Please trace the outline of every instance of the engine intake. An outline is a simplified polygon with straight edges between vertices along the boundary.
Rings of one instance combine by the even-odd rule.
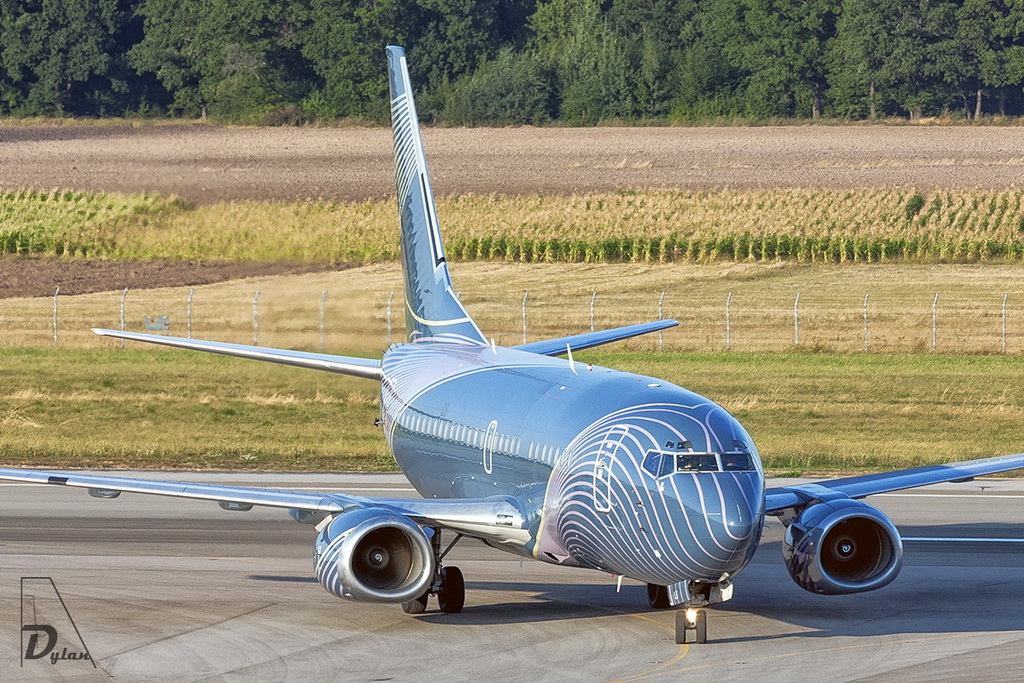
[[[782,550],[788,571],[796,583],[807,591],[823,594],[844,594],[868,591],[883,587],[896,578],[902,566],[902,542],[898,531],[889,519],[878,509],[856,500],[842,499],[814,504],[803,510],[787,528]]]
[[[417,525],[402,515],[379,508],[365,508],[339,514],[320,530],[314,552],[314,563],[318,580],[325,589],[337,597],[360,601],[405,602],[420,596],[430,588],[435,572],[434,556],[426,533]]]

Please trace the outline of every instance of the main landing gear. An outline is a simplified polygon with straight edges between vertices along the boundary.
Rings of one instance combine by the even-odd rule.
[[[431,527],[426,529],[431,541],[436,567],[434,580],[429,589],[420,596],[402,604],[403,611],[408,614],[420,614],[425,612],[430,596],[437,595],[439,609],[445,613],[458,613],[462,611],[465,601],[465,586],[462,572],[456,567],[441,567],[441,561],[463,536],[458,533],[442,553],[440,529]]]
[[[710,591],[706,592],[702,591],[703,586],[695,582],[687,592],[693,591],[688,601],[679,605],[675,615],[675,643],[680,644],[705,644],[707,640],[707,613],[702,607],[709,603]],[[670,600],[668,587],[654,584],[647,584],[648,601],[651,607],[657,609],[668,609],[672,606]]]

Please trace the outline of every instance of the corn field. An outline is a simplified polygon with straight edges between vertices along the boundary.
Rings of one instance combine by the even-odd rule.
[[[667,190],[644,190],[564,196],[539,195],[520,197],[466,195],[440,199],[438,208],[450,259],[539,263],[676,263],[793,261],[800,263],[947,262],[1021,261],[1024,257],[1024,211],[1021,191],[946,190],[923,194],[904,189],[828,190],[830,189],[682,192]],[[58,190],[50,192],[20,191],[0,194],[0,253],[45,256],[262,262],[269,261],[373,263],[398,258],[397,222],[392,201],[340,202],[236,202],[196,207],[177,199],[150,195],[93,194]]]

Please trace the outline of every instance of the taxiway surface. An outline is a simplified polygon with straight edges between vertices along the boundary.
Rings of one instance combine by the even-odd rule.
[[[892,518],[906,539],[905,566],[897,581],[880,591],[850,596],[817,596],[803,591],[788,578],[779,549],[783,526],[772,518],[755,559],[737,580],[734,600],[709,610],[709,645],[680,647],[673,642],[673,614],[647,608],[644,586],[627,580],[618,594],[609,575],[520,560],[470,541],[460,543],[445,562],[461,567],[467,579],[466,609],[459,615],[442,615],[433,602],[424,616],[407,617],[398,606],[341,602],[323,591],[314,579],[310,560],[314,529],[291,521],[282,510],[223,511],[214,504],[126,494],[115,500],[93,500],[82,491],[17,484],[0,484],[0,679],[193,680],[589,680],[791,680],[798,676],[823,680],[1019,680],[1024,659],[1024,481],[982,480],[869,498]],[[51,576],[95,662],[43,658],[21,663],[22,577]],[[287,488],[296,487],[392,497],[415,495],[400,475],[359,475],[142,473],[146,476]],[[45,607],[44,585],[28,582]],[[74,634],[60,626],[64,647]]]

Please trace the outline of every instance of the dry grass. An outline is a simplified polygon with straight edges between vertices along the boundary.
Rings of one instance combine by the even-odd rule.
[[[1008,293],[1007,353],[1024,353],[1024,264],[845,264],[748,263],[690,264],[536,264],[480,262],[452,264],[452,277],[466,305],[486,333],[506,345],[522,342],[521,301],[528,290],[528,340],[535,340],[590,330],[591,295],[596,290],[595,325],[598,329],[657,319],[660,294],[665,291],[664,316],[680,319],[681,325],[662,334],[664,349],[705,351],[725,349],[725,300],[731,292],[731,349],[735,351],[820,350],[863,351],[863,297],[869,293],[869,349],[873,352],[931,352],[933,298],[939,292],[936,347],[941,353],[1001,353],[1003,293]],[[387,299],[394,290],[392,342],[404,338],[403,294],[399,267],[389,262],[336,272],[248,279],[195,287],[192,309],[194,337],[245,343],[253,342],[253,296],[258,289],[259,345],[316,350],[320,348],[319,303],[322,292],[327,291],[323,348],[330,352],[375,355],[387,347]],[[90,327],[119,328],[120,291],[59,298],[60,342],[61,348],[109,348],[115,343],[88,333]],[[0,300],[0,347],[47,347],[52,345],[52,302],[51,298]],[[189,287],[129,291],[125,304],[126,329],[140,331],[144,316],[168,315],[173,335],[186,336],[186,303]],[[656,334],[629,342],[629,348],[656,348],[660,337]],[[794,301],[800,292],[800,346],[794,343]]]

